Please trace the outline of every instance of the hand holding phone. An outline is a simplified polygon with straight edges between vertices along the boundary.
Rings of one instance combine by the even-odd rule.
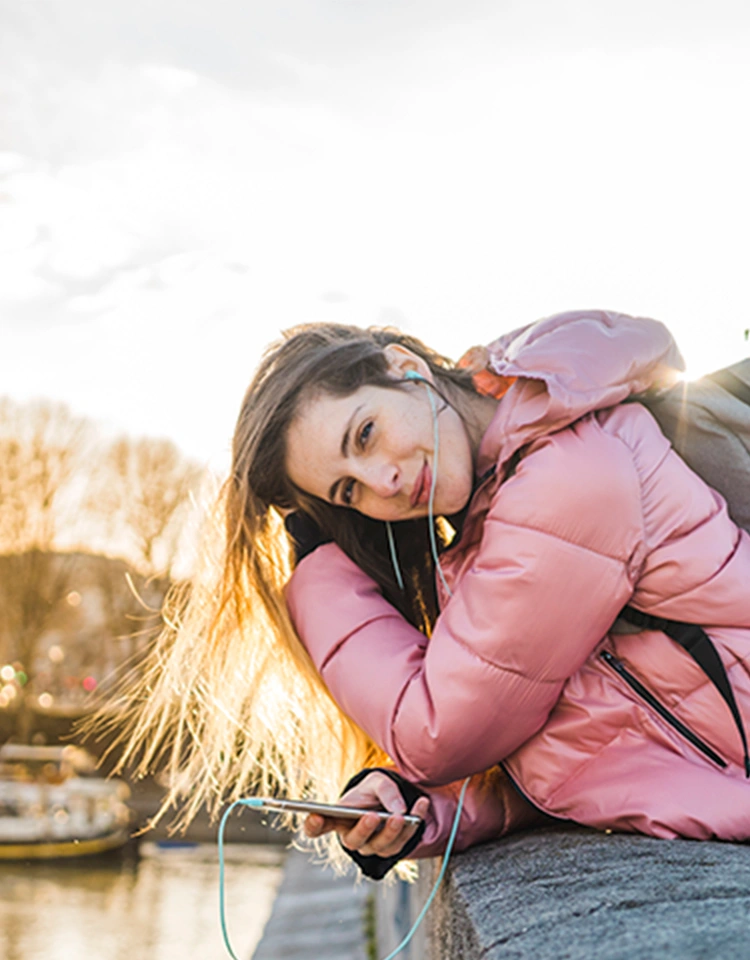
[[[379,771],[373,771],[346,793],[338,805],[355,812],[356,820],[343,816],[339,818],[315,812],[308,814],[304,824],[305,833],[310,837],[318,837],[325,833],[336,830],[343,846],[366,856],[373,855],[384,857],[396,856],[414,835],[421,821],[427,817],[430,805],[429,797],[420,797],[408,813],[400,791],[392,779]]]

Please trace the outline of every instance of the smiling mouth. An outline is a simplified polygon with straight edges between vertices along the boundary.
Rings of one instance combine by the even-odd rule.
[[[411,506],[414,507],[422,505],[429,499],[430,483],[430,473],[429,464],[425,461],[422,469],[418,475],[412,494],[411,501]]]

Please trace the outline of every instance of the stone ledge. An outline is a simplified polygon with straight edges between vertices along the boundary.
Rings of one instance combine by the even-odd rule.
[[[657,957],[667,960],[730,960],[750,955],[747,920],[750,913],[750,846],[715,842],[668,841],[627,834],[605,834],[576,827],[556,827],[520,834],[458,854],[452,860],[442,888],[430,912],[430,960],[502,960],[534,958],[538,960],[628,960]]]

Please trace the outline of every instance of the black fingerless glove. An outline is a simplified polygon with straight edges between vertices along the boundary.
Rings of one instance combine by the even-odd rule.
[[[375,855],[366,856],[347,848],[341,843],[342,848],[357,864],[365,875],[371,879],[378,880],[382,879],[395,864],[404,859],[417,847],[424,833],[426,826],[424,820],[418,827],[415,833],[398,854],[391,857],[382,857]],[[391,768],[369,768],[361,771],[349,780],[342,793],[346,792],[356,786],[368,775],[373,772],[381,772],[387,776],[397,785],[406,805],[408,813],[418,798],[428,795],[424,791],[407,780]]]
[[[332,538],[325,536],[312,518],[307,514],[300,512],[294,512],[287,515],[284,522],[286,529],[293,541],[297,563],[319,546],[325,543],[331,542]]]

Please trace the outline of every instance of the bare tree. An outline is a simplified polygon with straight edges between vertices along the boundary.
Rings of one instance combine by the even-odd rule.
[[[60,535],[77,515],[75,504],[80,498],[80,478],[77,472],[86,448],[88,427],[85,422],[72,416],[64,405],[45,402],[19,405],[5,399],[0,401],[0,554],[3,558],[3,573],[0,579],[0,635],[5,659],[19,661],[28,675],[32,674],[38,640],[55,609],[70,590],[72,562],[57,553]],[[28,725],[28,715],[23,699],[17,714],[21,736]]]
[[[185,519],[191,503],[191,495],[196,491],[202,475],[200,468],[185,457],[172,442],[162,439],[120,437],[112,443],[106,454],[95,494],[96,508],[108,518],[109,533],[114,551],[128,557],[139,571],[147,575],[163,576],[169,574],[178,554]]]
[[[71,415],[66,405],[40,401],[22,406],[4,398],[0,402],[0,552],[15,553],[34,548],[47,549],[54,546],[61,525],[63,501],[72,494],[71,483],[82,456],[88,434],[87,422]]]
[[[90,663],[106,673],[123,660],[136,662],[160,624],[159,610],[178,551],[191,494],[201,480],[201,471],[167,440],[119,438],[107,446],[96,440],[91,424],[73,417],[64,405],[45,402],[22,405],[0,399],[0,664],[15,663],[30,680],[29,687],[18,689],[15,700],[16,735],[26,740],[31,732],[32,702],[25,692],[32,688],[36,665],[44,676],[45,651],[39,648],[45,637],[73,632],[65,643],[77,664]],[[75,625],[71,617],[72,606],[83,616]]]

